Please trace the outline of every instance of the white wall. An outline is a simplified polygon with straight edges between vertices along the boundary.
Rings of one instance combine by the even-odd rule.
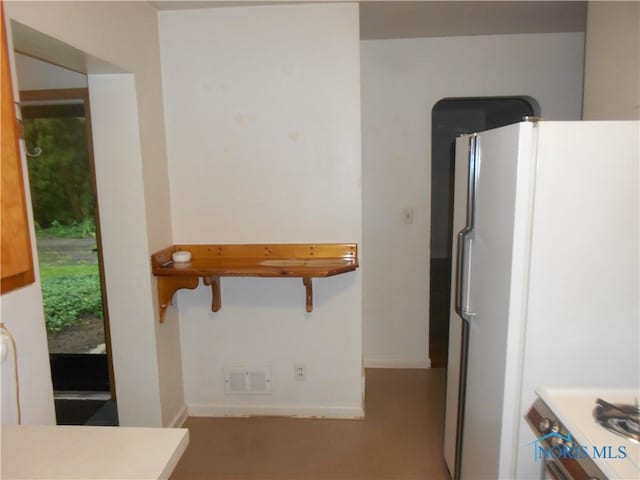
[[[20,90],[37,90],[58,89],[87,88],[87,80],[86,75],[72,71],[44,61],[24,55],[16,53],[15,58],[16,71]]]
[[[640,119],[640,2],[597,2],[589,1],[588,6],[586,41],[584,90],[585,88],[583,119],[588,120],[611,120]]]
[[[1,319],[11,331],[16,340],[21,411],[23,424],[55,424],[55,417],[46,332],[44,325],[39,277],[36,283],[2,295],[0,299]],[[1,365],[1,419],[3,425],[17,423],[16,393],[13,354],[11,350]],[[33,225],[33,214],[29,211],[29,224]],[[32,245],[35,245],[35,239],[32,233]],[[23,161],[23,171],[26,171],[26,166]],[[31,200],[27,191],[27,202]]]
[[[364,332],[363,341],[365,364],[373,366],[424,367],[429,365],[428,342],[430,194],[431,111],[435,103],[445,97],[525,95],[533,97],[540,104],[542,116],[547,119],[580,119],[581,112],[584,34],[580,33],[457,37],[361,41],[362,111],[363,246],[368,256],[362,267]],[[404,207],[413,207],[415,212],[414,224],[403,224],[401,214]]]
[[[151,289],[148,272],[148,260],[138,254],[147,248],[146,232],[140,229],[145,225],[144,192],[141,188],[143,174],[140,162],[140,140],[137,130],[138,119],[134,76],[130,74],[112,75],[89,75],[90,101],[92,108],[96,113],[92,116],[92,127],[95,132],[94,139],[97,190],[101,204],[108,204],[109,208],[100,212],[106,278],[106,286],[112,327],[111,332],[114,370],[119,403],[126,405],[136,403],[137,398],[155,398],[159,394],[158,368],[155,361],[136,359],[134,367],[131,357],[127,358],[126,351],[141,338],[150,334],[148,327],[153,325],[153,313]],[[144,410],[135,412],[135,419],[129,417],[124,411],[126,424],[152,425],[161,418],[160,403],[156,401],[148,404]],[[145,294],[145,298],[135,302],[123,296],[121,285],[130,290],[129,282],[139,285],[139,292]],[[124,318],[139,319],[127,322],[126,329],[117,321]],[[126,182],[122,181],[121,174],[125,170],[128,176]],[[120,231],[135,233],[131,235],[119,235]],[[141,374],[147,379],[143,382],[139,381]],[[127,385],[136,385],[136,389],[126,388]]]
[[[102,75],[95,79],[96,92],[90,90],[97,171],[109,171],[108,178],[98,174],[98,198],[103,226],[110,225],[109,231],[103,230],[108,302],[112,304],[111,329],[114,340],[114,364],[121,425],[171,425],[184,414],[184,406],[178,325],[174,316],[161,326],[158,322],[155,283],[150,273],[149,254],[172,243],[158,35],[156,10],[144,2],[119,2],[117,6],[111,2],[5,2],[6,16],[131,74],[128,85],[118,76]],[[53,423],[51,386],[38,282],[20,292],[3,296],[3,318],[12,319],[10,327],[15,330],[20,354],[21,381],[25,423]],[[88,74],[105,72],[90,70],[98,63],[90,61]],[[109,127],[117,123],[127,126],[127,131]],[[125,193],[116,202],[110,201],[119,191]],[[116,184],[120,190],[110,191],[104,187]],[[127,109],[122,104],[123,97],[132,102]],[[115,151],[121,156],[116,160],[109,155]],[[124,117],[113,117],[118,108]],[[101,98],[98,89],[108,96]]]
[[[242,7],[159,13],[174,236],[175,243],[248,243],[359,242],[361,238],[359,33],[357,4]],[[361,416],[361,295],[360,272],[314,280],[314,312],[306,314],[301,279],[222,278],[222,309],[214,315],[210,310],[211,294],[207,286],[178,294],[177,308],[180,318],[186,400],[191,414],[206,415],[261,413],[294,415]],[[224,396],[223,367],[235,365],[272,367],[272,396]],[[294,363],[306,363],[308,380],[294,382]]]

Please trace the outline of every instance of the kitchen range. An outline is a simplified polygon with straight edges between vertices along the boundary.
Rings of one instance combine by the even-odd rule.
[[[581,479],[595,480],[614,479],[639,479],[640,473],[640,391],[628,389],[574,389],[540,388],[536,391],[539,397],[529,411],[526,418],[537,438],[530,444],[532,457],[541,467],[541,478],[558,480]]]

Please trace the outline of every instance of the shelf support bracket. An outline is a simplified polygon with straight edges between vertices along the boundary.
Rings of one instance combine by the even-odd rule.
[[[212,304],[211,308],[213,312],[218,312],[221,308],[221,300],[220,277],[218,276],[208,276],[203,278],[204,285],[210,285],[212,293]]]
[[[310,277],[303,277],[303,283],[305,287],[306,293],[306,311],[308,312],[312,312],[313,310],[313,299],[312,282],[312,278]]]
[[[164,323],[166,309],[173,303],[172,300],[176,291],[183,288],[194,289],[198,286],[199,280],[197,276],[180,277],[176,276],[163,276],[157,278],[158,299],[160,304],[160,323]]]

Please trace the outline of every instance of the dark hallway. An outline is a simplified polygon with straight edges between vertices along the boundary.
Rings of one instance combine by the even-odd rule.
[[[455,150],[455,140],[460,135],[487,130],[519,122],[523,117],[535,115],[535,100],[525,97],[489,97],[485,98],[453,98],[440,100],[432,110],[431,238],[430,281],[430,303],[429,308],[430,320],[429,349],[432,368],[447,367],[451,283],[452,251],[455,246],[452,241],[454,233],[452,230],[454,193],[453,189]]]

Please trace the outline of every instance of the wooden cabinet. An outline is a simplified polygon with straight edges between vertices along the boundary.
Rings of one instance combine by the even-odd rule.
[[[18,141],[20,131],[16,117],[8,55],[8,50],[3,9],[0,9],[1,63],[1,186],[0,194],[1,208],[1,249],[0,253],[1,293],[5,293],[34,282],[34,274],[31,244],[27,216],[27,209],[20,151]]]

